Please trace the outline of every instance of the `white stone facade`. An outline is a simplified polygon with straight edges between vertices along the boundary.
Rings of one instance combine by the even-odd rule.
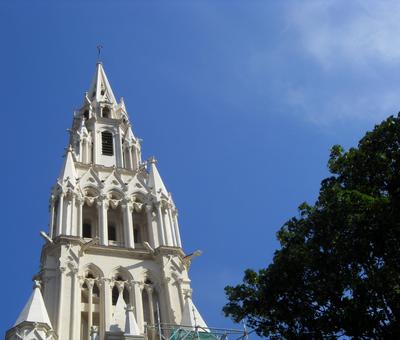
[[[74,113],[73,125],[70,131],[70,144],[65,156],[64,166],[51,194],[48,239],[42,249],[40,271],[36,277],[41,283],[41,288],[36,284],[34,294],[35,306],[29,301],[14,326],[7,332],[6,339],[59,339],[63,340],[114,339],[136,339],[146,337],[146,324],[153,325],[159,322],[171,324],[191,323],[185,326],[206,325],[191,300],[191,291],[188,269],[192,255],[186,256],[182,248],[176,207],[160,176],[154,159],[142,162],[140,140],[134,136],[123,99],[117,103],[101,63],[98,63],[93,81],[81,108]],[[45,306],[45,316],[38,314],[36,306]],[[25,316],[30,314],[30,320]]]

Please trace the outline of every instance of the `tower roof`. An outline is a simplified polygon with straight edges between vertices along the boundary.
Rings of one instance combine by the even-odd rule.
[[[133,310],[131,306],[127,306],[126,311],[125,331],[125,334],[128,335],[132,335],[137,336],[135,335],[140,335],[140,331],[134,316]]]
[[[122,296],[122,294],[119,295],[119,296],[116,304],[114,313],[110,327],[110,332],[123,332],[125,328],[126,317],[125,308],[126,310],[126,305],[124,300]]]
[[[156,160],[152,157],[149,162],[150,164],[150,171],[148,184],[152,189],[153,192],[158,198],[160,194],[165,194],[163,195],[168,196],[168,192],[163,182],[156,166]]]
[[[28,301],[14,324],[14,327],[24,322],[30,322],[47,324],[51,329],[52,327],[44,302],[40,289],[40,285],[38,281],[35,281],[34,289]]]
[[[88,92],[88,96],[92,102],[94,100],[97,102],[109,102],[114,105],[118,104],[116,100],[109,82],[101,62],[98,62],[96,66],[96,71],[94,76],[90,87]]]
[[[59,180],[61,185],[68,182],[69,181],[75,187],[77,175],[72,154],[72,148],[70,145],[65,156],[65,160],[63,168],[60,174]]]
[[[204,320],[193,303],[190,297],[187,297],[186,300],[183,310],[181,324],[184,327],[192,328],[199,327],[206,331],[208,330],[208,327]]]

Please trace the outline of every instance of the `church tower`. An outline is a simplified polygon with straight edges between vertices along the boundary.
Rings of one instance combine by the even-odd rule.
[[[35,277],[34,291],[14,325],[6,334],[6,339],[86,340],[95,339],[151,339],[157,336],[157,324],[182,325],[206,330],[207,326],[191,300],[191,291],[188,270],[191,260],[198,252],[186,256],[182,248],[177,211],[171,195],[167,190],[158,171],[155,159],[142,160],[140,140],[134,135],[123,99],[117,102],[101,62],[97,64],[94,78],[79,110],[74,113],[69,142],[61,172],[51,192],[49,228],[48,234],[41,234],[47,240],[42,249],[39,272]]]

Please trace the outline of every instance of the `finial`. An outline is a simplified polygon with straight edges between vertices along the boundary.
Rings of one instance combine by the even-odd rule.
[[[101,51],[101,49],[104,47],[100,44],[98,45],[97,46],[98,53],[97,58],[97,62],[100,63],[101,63],[100,57]]]
[[[39,289],[41,288],[41,284],[40,280],[35,280],[37,279],[33,280],[34,284],[33,285],[33,289],[39,288]]]
[[[157,162],[156,158],[153,156],[151,156],[148,161],[149,164],[156,164]]]
[[[134,310],[132,306],[128,303],[126,306],[126,309],[125,307],[126,312],[133,312]]]

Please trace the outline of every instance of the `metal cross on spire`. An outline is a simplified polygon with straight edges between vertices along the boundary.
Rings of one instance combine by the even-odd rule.
[[[100,62],[100,59],[101,49],[104,47],[100,44],[98,45],[97,46],[98,53],[97,57],[97,61]]]

